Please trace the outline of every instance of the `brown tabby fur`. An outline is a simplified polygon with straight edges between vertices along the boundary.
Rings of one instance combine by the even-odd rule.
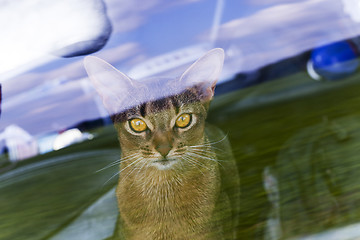
[[[230,146],[222,132],[218,129],[205,123],[210,102],[213,96],[216,81],[210,83],[197,83],[180,91],[176,95],[158,98],[158,91],[163,92],[170,88],[182,87],[178,79],[152,79],[141,83],[134,80],[126,89],[127,95],[122,97],[123,102],[136,101],[136,96],[145,96],[149,101],[137,104],[129,109],[113,114],[112,119],[117,132],[122,152],[120,168],[120,175],[116,192],[120,214],[117,226],[116,239],[146,240],[197,239],[225,239],[224,232],[234,230],[234,225],[226,226],[231,220],[231,211],[230,202],[237,205],[237,201],[231,201],[221,188],[224,180],[221,176],[221,168],[231,164],[230,173],[235,180],[229,184],[237,190],[237,174],[236,167],[231,160],[232,156]],[[141,133],[132,132],[129,127],[129,121],[133,118],[141,118],[147,122],[149,129]],[[183,129],[174,126],[175,119],[182,113],[191,113],[193,117],[190,127]],[[161,147],[171,150],[163,159],[157,150]],[[227,160],[222,167],[222,160]],[[165,161],[156,162],[161,159]]]
[[[127,239],[210,239],[209,235],[213,235],[214,227],[211,221],[217,198],[219,194],[220,186],[219,163],[206,159],[197,159],[198,163],[194,164],[188,163],[181,166],[163,171],[153,167],[144,167],[139,170],[135,169],[138,165],[129,166],[132,161],[122,163],[120,169],[124,169],[121,173],[117,190],[117,195],[120,213],[124,224],[128,230],[124,232]],[[202,102],[195,97],[199,95],[195,88],[180,95],[144,104],[136,107],[114,117],[116,127],[122,151],[122,158],[126,159],[131,154],[139,150],[150,151],[155,148],[154,143],[157,136],[163,135],[171,139],[173,147],[180,154],[184,154],[188,145],[199,145],[209,142],[204,133],[208,102]],[[133,136],[124,128],[125,120],[123,115],[142,115],[140,109],[145,109],[144,116],[154,124],[156,131],[145,140]],[[197,120],[194,126],[185,135],[180,135],[171,130],[166,131],[158,126],[169,126],[168,121],[176,116],[176,105],[186,108],[197,115]],[[216,159],[215,153],[210,146],[205,146],[202,153],[208,158]],[[119,117],[123,122],[116,122]]]

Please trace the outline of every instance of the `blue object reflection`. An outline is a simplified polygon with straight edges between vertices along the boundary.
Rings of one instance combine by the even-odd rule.
[[[322,77],[329,80],[334,80],[342,78],[354,73],[357,69],[359,67],[359,63],[357,49],[348,41],[340,41],[342,42],[337,42],[324,46],[319,47],[314,49],[311,54],[311,60],[312,66],[307,67],[310,72],[309,67],[313,68],[314,72],[310,73],[311,76],[316,79]],[[320,76],[316,76],[317,73]]]

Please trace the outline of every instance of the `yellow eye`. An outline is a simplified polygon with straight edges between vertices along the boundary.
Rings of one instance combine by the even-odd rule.
[[[146,124],[143,120],[137,118],[133,118],[135,119],[130,120],[130,126],[133,131],[138,132],[142,132],[146,130],[147,129],[147,125]]]
[[[182,114],[177,118],[175,123],[176,127],[183,128],[184,128],[190,125],[191,121],[191,115],[186,113],[184,114]]]

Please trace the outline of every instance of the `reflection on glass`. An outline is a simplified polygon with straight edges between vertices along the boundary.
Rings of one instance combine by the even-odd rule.
[[[322,237],[321,231],[342,227],[346,224],[358,222],[358,211],[360,195],[358,176],[359,168],[358,159],[359,127],[358,120],[350,118],[341,118],[330,121],[326,118],[322,123],[301,129],[288,140],[279,155],[275,166],[277,179],[279,183],[279,193],[281,197],[278,203],[283,232],[285,237],[296,235],[300,236],[316,233],[318,239],[327,239],[325,233]],[[342,239],[350,239],[354,237],[359,237],[359,232],[343,231]]]
[[[160,156],[172,156],[181,137],[174,137],[177,129],[198,137],[184,142],[213,143],[202,149],[179,156],[185,159],[191,154],[199,154],[203,164],[196,162],[187,164],[199,173],[199,180],[212,167],[222,175],[221,189],[217,191],[221,204],[216,203],[213,218],[227,218],[229,203],[236,209],[240,206],[237,195],[239,191],[237,169],[241,178],[241,207],[235,221],[208,221],[214,235],[236,228],[238,239],[262,239],[269,240],[309,236],[329,240],[338,234],[345,239],[355,239],[359,213],[357,188],[358,124],[360,104],[359,65],[359,37],[360,33],[358,0],[255,0],[233,1],[188,0],[182,1],[144,0],[69,0],[58,2],[20,0],[13,3],[6,0],[0,10],[4,28],[1,47],[4,53],[0,79],[4,93],[0,123],[0,215],[0,239],[44,239],[91,240],[104,239],[113,234],[118,215],[115,188],[120,160],[117,132],[125,133],[120,136],[124,149],[132,149],[137,142],[144,148],[141,158],[155,160],[151,166],[130,157],[131,153],[124,151],[123,171],[119,177],[130,182],[143,172],[172,171],[182,167],[180,163]],[[176,79],[152,78],[150,87],[140,79],[161,76],[181,76],[188,65],[212,47],[223,47],[226,57],[223,69],[216,87],[216,98],[200,115],[207,115],[206,121],[224,130],[226,134],[208,124],[191,125],[205,119],[180,107],[173,113],[174,103],[166,101],[184,93],[192,84],[172,84]],[[103,75],[109,90],[96,86],[106,98],[105,103],[115,122],[115,130],[101,100],[91,86],[83,67],[83,58],[69,56],[89,53],[103,47],[96,55],[104,59],[139,81],[128,79],[108,65],[93,58],[99,77]],[[141,137],[148,135],[170,117],[172,135],[156,134],[149,151]],[[199,66],[186,73],[204,77],[210,72],[200,70]],[[213,89],[197,86],[204,99]],[[190,101],[186,106],[189,111],[202,104]],[[123,79],[124,86],[114,85],[113,77]],[[237,167],[233,164],[228,138],[231,143]],[[53,57],[33,61],[45,53]],[[313,81],[313,79],[325,79],[337,81]],[[28,7],[27,2],[34,2],[33,7]],[[121,90],[113,96],[113,89]],[[23,18],[10,18],[20,14]],[[12,68],[14,72],[2,74]],[[139,111],[133,106],[143,106]],[[194,186],[202,181],[193,181]]]

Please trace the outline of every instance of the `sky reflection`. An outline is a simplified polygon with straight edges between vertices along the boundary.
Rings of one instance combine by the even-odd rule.
[[[256,70],[263,66],[295,55],[315,47],[331,42],[356,36],[360,34],[360,26],[344,10],[343,2],[332,0],[314,0],[300,1],[278,0],[217,1],[197,0],[175,1],[152,0],[148,1],[105,0],[108,16],[112,25],[112,33],[105,47],[94,55],[104,59],[125,73],[140,69],[144,71],[138,76],[165,75],[178,75],[205,51],[214,47],[221,47],[225,49],[226,57],[223,73],[220,82],[228,80],[236,73]],[[98,118],[100,114],[94,102],[95,92],[87,90],[83,80],[87,78],[82,62],[84,57],[77,57],[64,59],[52,57],[51,61],[24,73],[19,72],[16,76],[2,81],[3,89],[3,109],[0,125],[0,131],[10,124],[17,124],[33,135],[51,131],[58,131],[85,120]],[[156,67],[151,71],[135,67],[143,66],[144,62],[151,62]],[[15,58],[22,69],[27,60],[19,55]],[[45,39],[38,37],[47,33],[40,32],[34,35],[42,41]],[[185,59],[181,54],[192,49]],[[162,60],[161,66],[155,60]],[[214,21],[217,15],[219,21]],[[21,34],[21,29],[15,34]],[[23,39],[29,39],[26,34]],[[48,28],[55,28],[49,24]]]

